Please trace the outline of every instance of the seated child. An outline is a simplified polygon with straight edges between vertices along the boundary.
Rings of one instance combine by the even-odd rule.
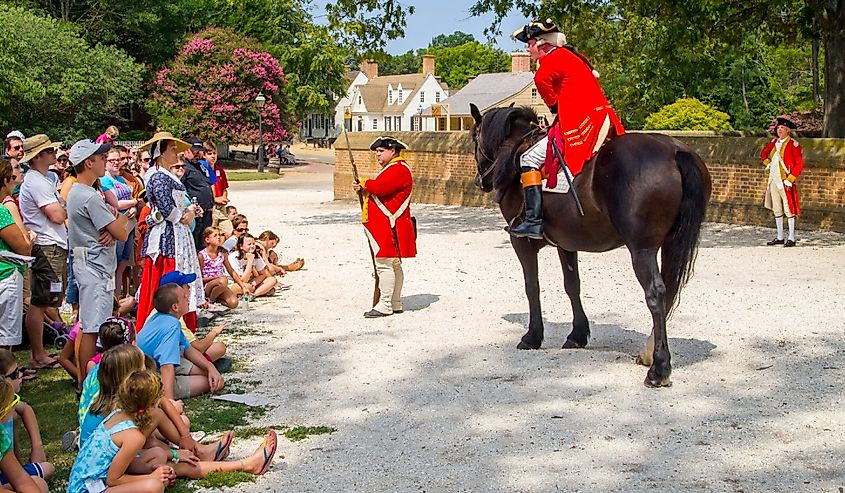
[[[288,264],[282,264],[278,255],[273,249],[278,245],[280,238],[274,233],[268,230],[261,233],[258,238],[258,242],[262,244],[265,252],[267,256],[266,260],[271,272],[276,275],[284,276],[285,273],[300,270],[304,265],[304,259],[298,258],[294,261]]]
[[[130,464],[142,449],[155,422],[154,416],[162,399],[162,382],[158,374],[148,369],[133,370],[120,384],[114,408],[104,419],[81,449],[71,472],[68,489],[69,493],[88,493],[92,483],[100,485],[103,491],[105,487],[125,483]],[[161,491],[179,476],[199,479],[212,472],[241,471],[263,475],[269,468],[277,448],[276,432],[270,431],[260,446],[252,455],[240,461],[212,462],[201,461],[188,450],[170,449],[172,465],[161,464],[144,479],[137,479],[124,487],[126,491]]]
[[[73,379],[78,391],[81,387],[80,374],[76,355],[78,354],[76,348],[77,344],[76,340],[80,330],[81,324],[77,321],[73,326],[68,336],[68,341],[62,349],[61,353],[57,357],[58,362]]]
[[[104,352],[113,347],[123,344],[127,344],[134,345],[136,338],[136,334],[133,323],[129,319],[122,317],[108,317],[99,328],[97,348],[98,350],[97,354],[88,362],[86,374],[92,370],[94,366],[100,364]]]
[[[119,385],[131,372],[140,369],[156,367],[154,362],[136,347],[128,344],[121,344],[110,349],[103,353],[102,362],[95,367],[84,383],[84,391],[79,408],[79,417],[81,429],[80,446],[87,442],[93,431],[102,421],[104,416],[114,409]],[[171,442],[194,454],[202,460],[222,460],[228,455],[233,436],[232,432],[226,433],[221,441],[206,445],[201,445],[192,438],[187,418],[182,415],[181,404],[165,398],[160,404],[159,409],[152,411],[155,422],[156,435],[147,434],[148,438],[143,451],[130,465],[130,471],[136,474],[146,474],[155,469],[159,464],[168,460],[170,447],[164,442]]]
[[[189,284],[196,279],[196,274],[183,274],[178,281],[159,286],[153,297],[153,305],[157,312],[147,319],[143,327],[138,334],[137,345],[146,354],[154,359],[160,370],[164,387],[164,395],[169,399],[180,399],[217,391],[223,388],[224,381],[217,369],[201,353],[191,346],[182,332],[180,320],[189,309]]]
[[[206,300],[210,302],[219,302],[231,309],[236,308],[238,304],[237,296],[228,286],[228,280],[225,274],[227,272],[244,293],[250,293],[252,288],[241,280],[234,272],[227,256],[220,248],[223,239],[221,229],[214,227],[207,227],[202,234],[207,247],[198,253],[198,258],[201,269]]]
[[[260,254],[256,254],[256,239],[248,233],[244,233],[239,238],[236,248],[229,255],[229,261],[237,275],[238,279],[244,283],[250,283],[253,288],[253,297],[266,296],[272,295],[278,282],[274,275],[270,271]],[[240,284],[231,288],[237,294],[246,294],[240,288]]]
[[[37,492],[44,493],[48,491],[47,483],[41,477],[33,477],[30,472],[24,469],[13,452],[13,441],[5,426],[0,426],[0,472],[4,481],[3,488],[18,492]],[[0,422],[4,422],[11,418],[14,409],[21,399],[7,379],[1,379],[0,384]]]
[[[15,439],[15,420],[22,422],[31,442],[31,450],[28,462],[23,465],[23,469],[31,476],[49,480],[55,472],[54,466],[47,460],[36,416],[32,408],[26,402],[18,401],[7,414],[8,418],[0,425],[10,440],[9,444],[13,446],[16,458],[20,460],[21,454],[19,448],[19,441]],[[5,349],[0,349],[0,371],[2,371],[6,381],[12,386],[14,392],[19,392],[22,382],[23,372],[18,365],[16,360],[11,352]],[[9,480],[0,473],[0,485],[9,485]]]

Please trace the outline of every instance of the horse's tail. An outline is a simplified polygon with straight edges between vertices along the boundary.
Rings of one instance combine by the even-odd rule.
[[[667,318],[679,302],[681,290],[693,275],[699,240],[701,225],[704,219],[710,192],[710,179],[699,156],[688,150],[677,150],[675,158],[682,180],[682,197],[679,211],[662,250],[662,276],[667,289],[665,295]]]

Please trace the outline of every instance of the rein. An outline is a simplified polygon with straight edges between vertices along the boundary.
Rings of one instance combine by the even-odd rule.
[[[482,156],[482,157],[492,164],[483,172],[481,170],[480,164],[477,165],[477,174],[481,182],[495,169],[494,162],[495,164],[495,159],[490,158],[485,151],[483,147],[478,145],[476,141],[476,149]],[[522,141],[542,130],[538,124],[534,122],[530,122],[533,128],[521,136],[520,141]]]

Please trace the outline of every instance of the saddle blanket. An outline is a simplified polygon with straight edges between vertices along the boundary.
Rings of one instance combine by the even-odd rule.
[[[574,179],[572,175],[569,171],[568,167],[564,167],[558,171],[557,176],[557,184],[555,188],[551,188],[547,187],[547,179],[543,179],[543,192],[562,193],[568,193],[570,188],[568,182],[564,173],[565,172],[569,175],[570,179]]]

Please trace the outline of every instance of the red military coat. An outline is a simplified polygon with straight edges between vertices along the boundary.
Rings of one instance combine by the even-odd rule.
[[[624,134],[624,129],[601,89],[592,70],[586,62],[567,48],[557,48],[540,59],[538,70],[535,74],[534,81],[539,94],[550,108],[557,107],[560,130],[562,134],[563,146],[560,150],[572,174],[577,175],[583,167],[584,163],[592,157],[599,137],[599,132],[607,117],[618,135]]]
[[[362,216],[362,221],[376,257],[398,257],[407,258],[416,256],[415,234],[409,208],[411,194],[413,186],[413,180],[410,168],[404,160],[398,157],[391,160],[374,179],[361,179],[361,185],[366,192]],[[393,229],[397,232],[394,238]],[[398,241],[399,252],[396,251]]]
[[[788,180],[793,183],[793,187],[784,187],[785,192],[790,210],[794,215],[800,215],[800,208],[798,188],[795,182],[803,170],[804,164],[802,151],[798,142],[790,137],[787,137],[781,147],[781,161],[783,165],[780,170],[781,180]],[[777,139],[773,139],[761,152],[761,158],[765,165],[769,165],[776,151],[776,143]],[[771,209],[771,199],[768,186],[766,190],[765,206]]]

